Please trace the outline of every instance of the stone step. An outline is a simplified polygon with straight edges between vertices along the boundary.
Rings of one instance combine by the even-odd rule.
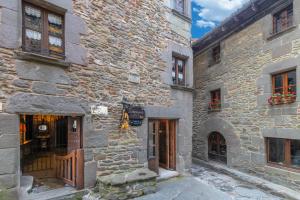
[[[66,187],[64,188],[56,189],[44,192],[34,194],[30,194],[22,198],[22,199],[27,200],[56,200],[77,199],[81,199],[85,192],[85,190],[77,190],[74,188],[70,187]]]
[[[159,176],[157,177],[157,181],[162,181],[177,177],[180,175],[179,172],[165,169],[161,168],[159,168]]]

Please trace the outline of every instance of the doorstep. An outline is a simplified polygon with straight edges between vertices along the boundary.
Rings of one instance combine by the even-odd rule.
[[[86,190],[77,190],[74,188],[70,187],[66,187],[64,188],[56,189],[34,194],[29,194],[20,198],[23,200],[59,200],[76,199],[77,197],[81,197],[84,195],[85,191]]]
[[[207,162],[199,159],[193,158],[193,163],[196,164],[202,165],[207,167],[224,173],[233,177],[257,186],[259,188],[264,189],[271,190],[273,194],[276,194],[280,196],[284,196],[286,199],[295,200],[300,200],[300,192],[295,191],[281,185],[276,184],[261,178],[256,177],[234,169],[228,167],[223,164],[216,162],[211,161]]]
[[[159,176],[157,177],[157,181],[161,181],[166,180],[177,177],[180,175],[179,172],[171,170],[168,170],[163,168],[159,168]]]

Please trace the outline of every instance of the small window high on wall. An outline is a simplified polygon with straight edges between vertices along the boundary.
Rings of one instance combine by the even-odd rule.
[[[273,15],[273,34],[275,34],[283,31],[289,28],[289,27],[293,26],[293,4],[290,5],[284,9]]]
[[[38,6],[29,3],[23,0],[23,49],[24,51],[53,57],[61,59],[64,58],[64,16],[60,14],[50,11]]]
[[[175,10],[182,14],[184,14],[184,8],[185,10],[184,4],[184,0],[174,0],[175,2]]]
[[[267,153],[268,163],[280,166],[292,168],[300,169],[300,140],[281,139],[279,138],[267,138],[266,141],[267,149]]]
[[[172,61],[172,76],[173,84],[176,85],[185,85],[185,79],[186,61],[183,59],[176,57],[173,56]]]

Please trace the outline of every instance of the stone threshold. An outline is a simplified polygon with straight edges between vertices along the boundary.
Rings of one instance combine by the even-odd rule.
[[[300,200],[300,192],[290,189],[284,186],[273,183],[264,179],[253,176],[250,175],[240,171],[228,167],[222,164],[216,162],[210,161],[207,162],[196,158],[193,158],[192,160],[194,164],[199,164],[215,170],[219,171],[245,182],[256,185],[259,188],[264,190],[268,190],[272,191],[272,193],[279,196],[283,196],[285,199],[296,200]]]
[[[157,180],[158,182],[166,180],[177,177],[180,175],[179,172],[165,169],[163,168],[159,168],[159,177],[158,175]]]

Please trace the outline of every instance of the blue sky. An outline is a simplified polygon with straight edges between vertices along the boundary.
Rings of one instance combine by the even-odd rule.
[[[243,6],[246,2],[251,1],[249,0],[192,0],[192,37],[195,38],[199,38],[201,37],[214,28],[219,25],[221,21],[228,17],[234,12]]]

